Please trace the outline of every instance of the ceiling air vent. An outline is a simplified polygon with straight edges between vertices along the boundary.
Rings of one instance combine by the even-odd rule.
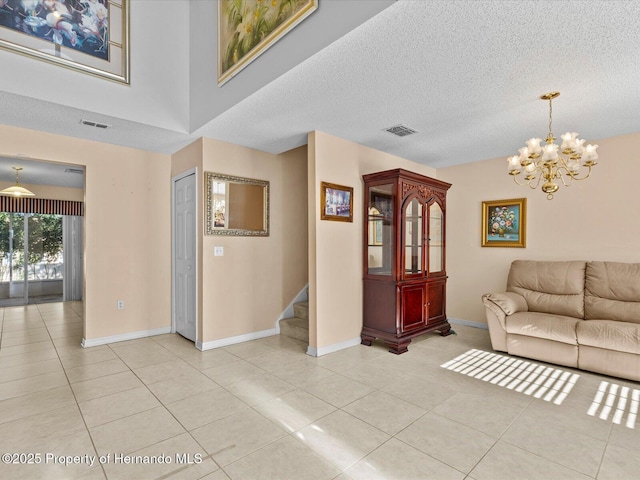
[[[67,168],[66,170],[65,168],[65,173],[82,174],[80,175],[84,174],[84,173],[83,169],[73,168]]]
[[[405,126],[401,124],[395,126],[387,128],[384,130],[395,135],[402,137],[416,133],[417,133],[417,131]]]
[[[92,121],[88,120],[82,119],[80,123],[84,125],[103,129],[107,129],[108,128],[112,126],[107,124]]]

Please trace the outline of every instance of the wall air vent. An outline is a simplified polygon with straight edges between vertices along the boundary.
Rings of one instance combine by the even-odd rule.
[[[416,133],[417,133],[417,131],[405,126],[401,124],[394,126],[384,129],[386,131],[395,135],[402,137]]]
[[[67,168],[66,170],[65,168],[65,173],[70,173],[83,175],[84,174],[84,170],[83,169],[73,168]]]
[[[103,129],[107,129],[108,128],[112,126],[107,124],[92,121],[88,120],[82,119],[80,123],[84,125]]]

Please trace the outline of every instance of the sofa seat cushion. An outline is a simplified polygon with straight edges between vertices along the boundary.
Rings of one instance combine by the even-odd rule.
[[[577,345],[576,330],[576,324],[583,321],[578,318],[537,312],[520,312],[507,317],[505,321],[507,334],[514,334],[533,337],[560,342],[572,345]]]
[[[579,345],[585,345],[604,349],[636,354],[640,353],[640,324],[608,320],[588,320],[579,323],[577,327],[577,337]]]

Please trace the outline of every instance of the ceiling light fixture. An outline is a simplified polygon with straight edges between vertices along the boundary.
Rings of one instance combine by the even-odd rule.
[[[552,100],[561,94],[556,91],[542,95],[540,99],[549,101],[549,132],[545,140],[546,144],[541,146],[542,138],[532,138],[526,141],[526,147],[519,148],[519,155],[515,155],[508,158],[508,173],[513,176],[515,182],[519,185],[527,185],[533,189],[537,188],[544,179],[541,190],[547,194],[547,199],[551,200],[554,194],[560,187],[556,180],[560,180],[564,186],[569,186],[573,180],[584,180],[590,176],[592,167],[597,164],[598,155],[596,151],[598,145],[588,145],[584,146],[585,140],[577,138],[578,132],[568,132],[561,136],[562,140],[560,147],[554,143],[556,139],[552,132]],[[517,177],[524,169],[526,183],[520,183]]]
[[[19,182],[19,171],[23,169],[22,167],[17,167],[13,166],[12,168],[16,171],[16,181],[15,185],[6,188],[0,191],[0,195],[5,195],[19,197],[32,197],[36,195],[27,189],[21,186]]]

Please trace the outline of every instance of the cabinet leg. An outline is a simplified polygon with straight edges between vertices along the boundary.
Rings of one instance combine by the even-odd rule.
[[[411,339],[408,339],[408,340],[396,343],[394,342],[385,341],[385,343],[389,348],[389,352],[394,354],[399,355],[408,351],[408,346],[411,342]]]
[[[446,325],[445,325],[441,328],[439,330],[441,336],[446,336],[456,333],[451,329],[451,325],[447,323]]]
[[[373,341],[375,340],[375,337],[369,335],[361,334],[361,343],[362,345],[371,346]]]

